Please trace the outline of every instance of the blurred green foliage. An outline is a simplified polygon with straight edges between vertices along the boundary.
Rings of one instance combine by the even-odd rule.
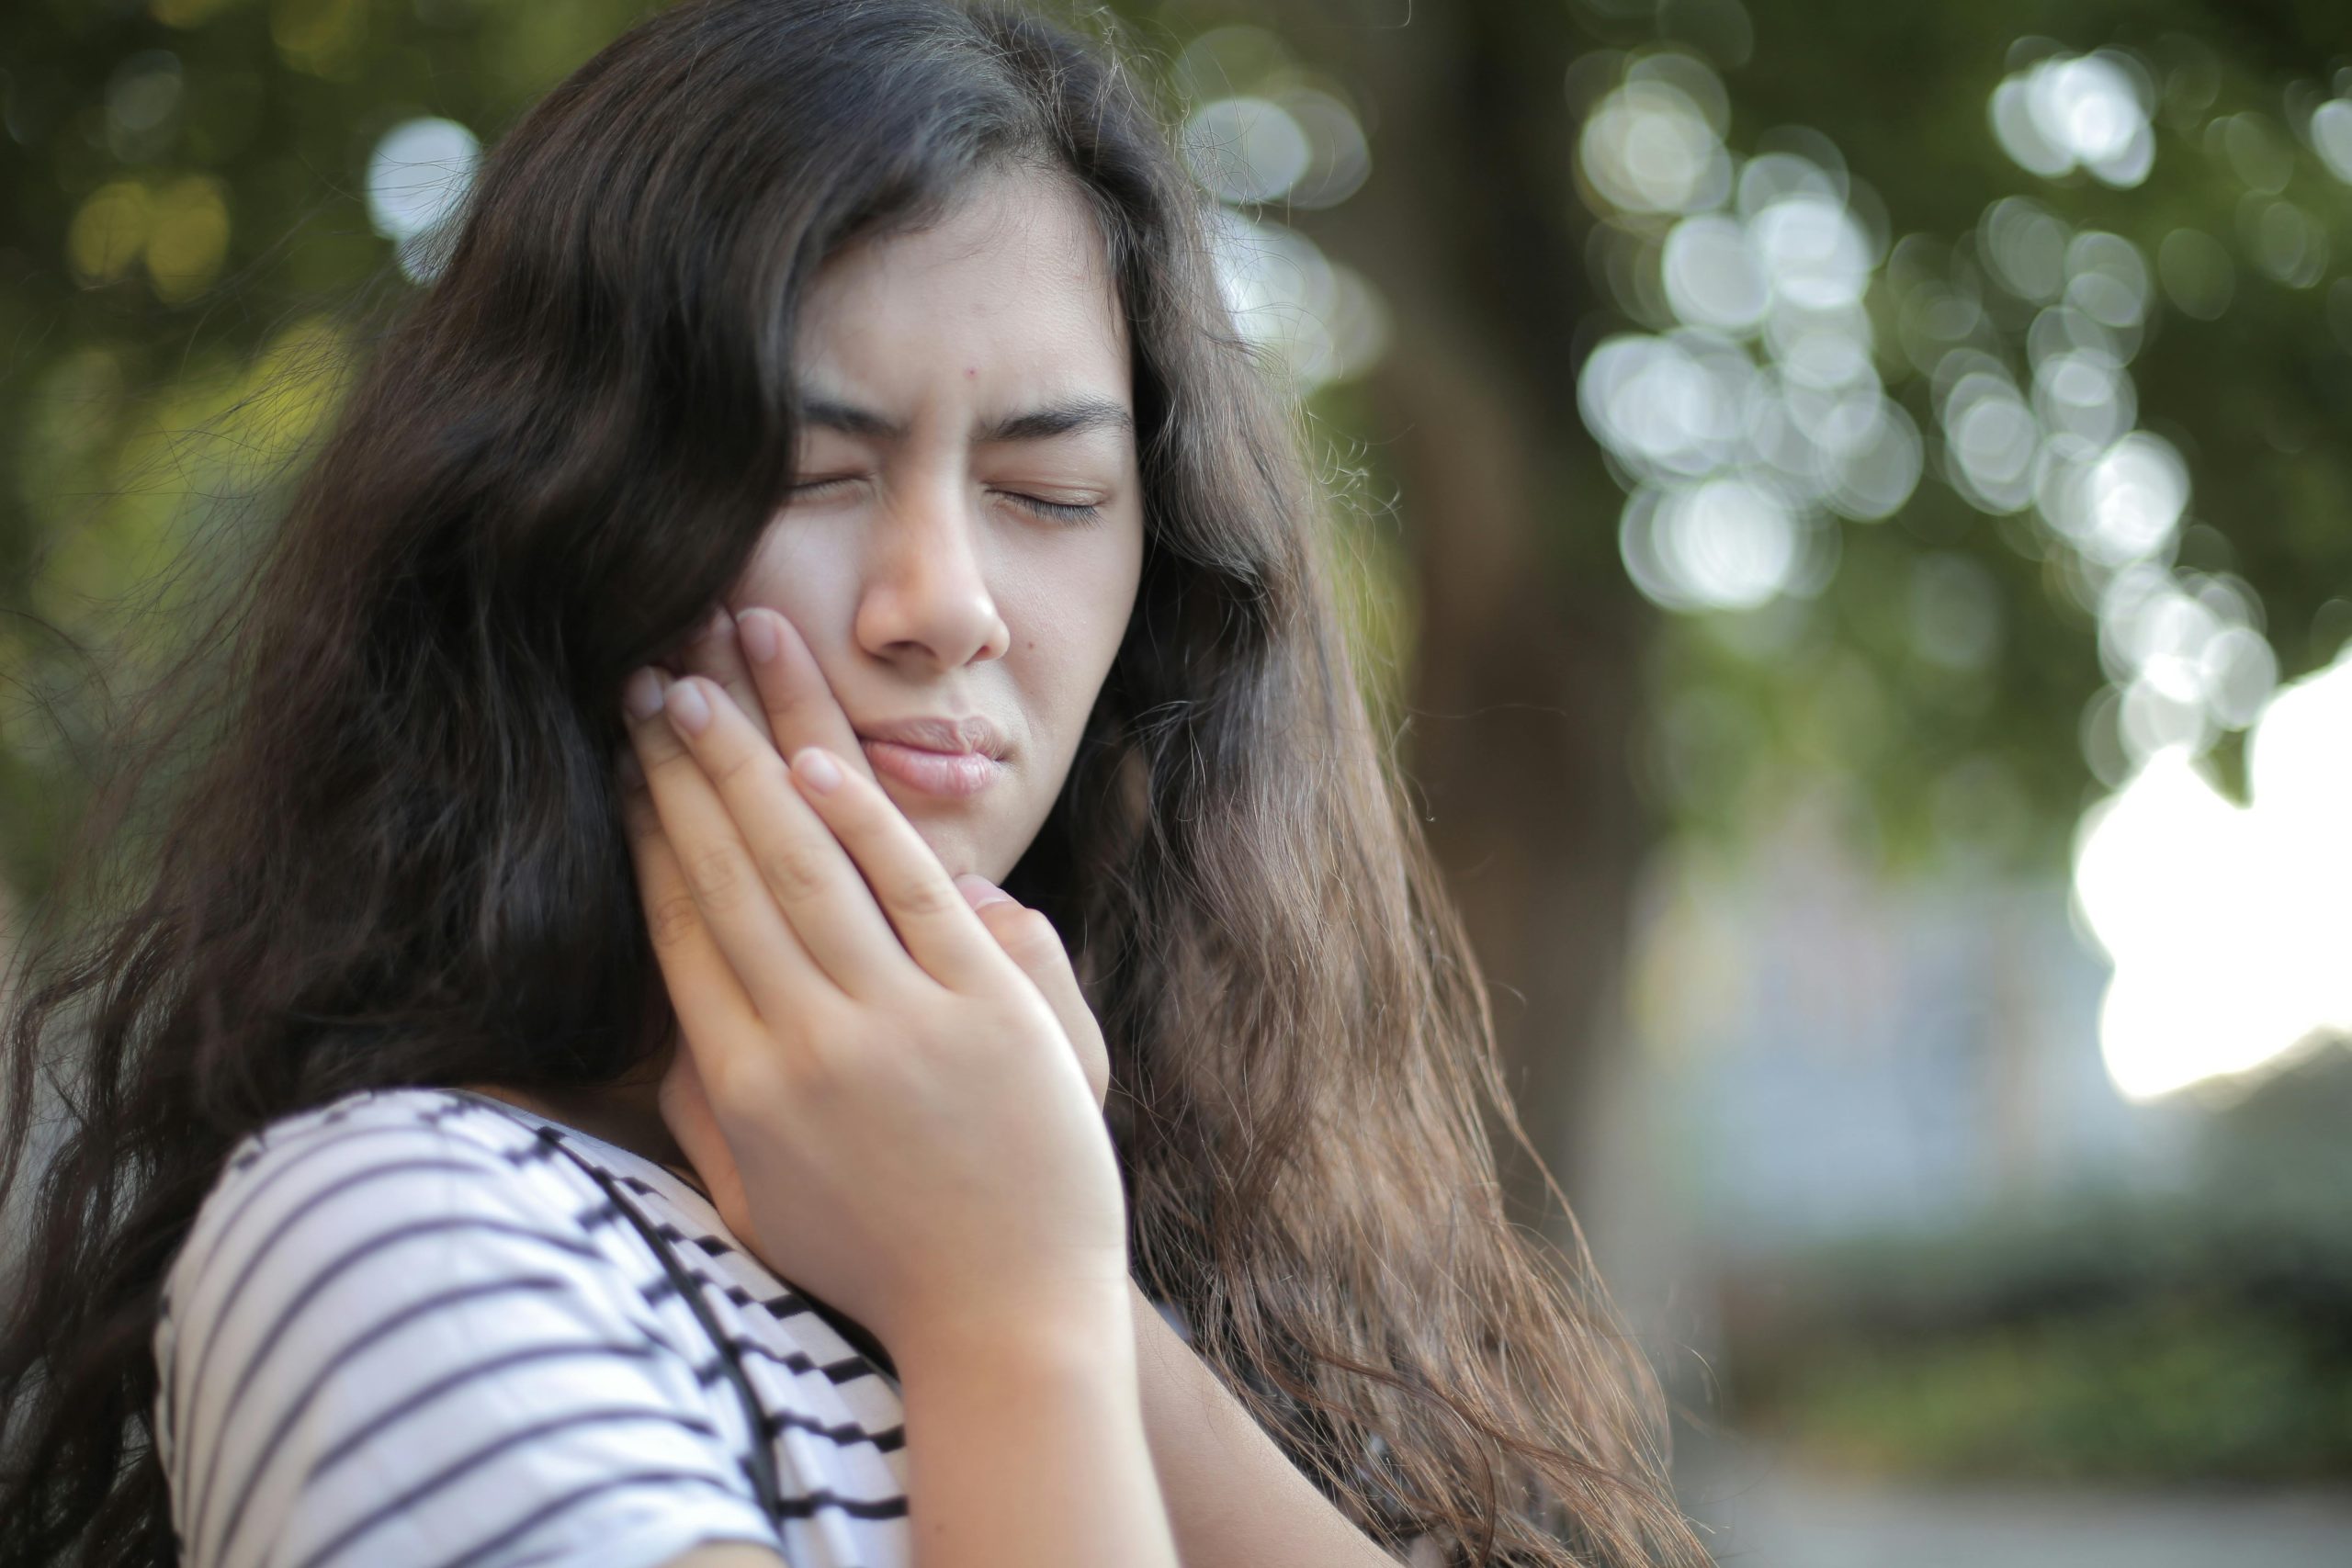
[[[1951,1340],[1840,1352],[1813,1365],[1776,1407],[1774,1426],[1815,1457],[1851,1470],[1948,1476],[2153,1482],[2336,1480],[2352,1469],[2352,1384],[2345,1359],[2251,1303],[2150,1303],[2001,1326]]]
[[[646,8],[622,0],[18,0],[0,25],[0,127],[16,155],[0,162],[0,883],[28,897],[44,889],[95,769],[93,737],[167,653],[175,595],[233,565],[182,558],[191,540],[220,540],[250,495],[264,516],[278,468],[331,407],[348,308],[403,283],[368,216],[363,175],[371,146],[391,124],[428,112],[473,125],[485,140]]]
[[[2199,1122],[2197,1153],[2177,1190],[2085,1191],[2044,1211],[1993,1215],[1962,1235],[1892,1236],[1840,1245],[1775,1267],[1773,1285],[1733,1300],[1735,1404],[1745,1418],[1781,1431],[1815,1454],[1855,1468],[1917,1473],[2124,1479],[2339,1479],[2352,1472],[2352,1047],[2335,1043],[2254,1082],[2209,1087],[2208,1097],[2233,1096]]]

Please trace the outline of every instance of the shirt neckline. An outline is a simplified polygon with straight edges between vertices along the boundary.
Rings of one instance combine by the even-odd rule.
[[[474,1090],[450,1087],[446,1091],[490,1106],[533,1125],[549,1129],[575,1148],[575,1152],[607,1168],[607,1175],[631,1174],[643,1180],[648,1172],[687,1186],[708,1207],[709,1201],[697,1183],[688,1183],[676,1173],[637,1154],[552,1117]],[[847,1343],[895,1388],[901,1387],[895,1362],[879,1338],[855,1321],[806,1290],[780,1278]],[[713,1213],[723,1232],[724,1220]]]
[[[701,1181],[573,1125],[528,1108],[468,1089],[447,1086],[447,1092],[525,1121],[528,1124],[552,1129],[577,1151],[592,1156],[611,1174],[628,1174],[643,1180],[657,1179],[684,1187],[707,1205],[711,1201]]]

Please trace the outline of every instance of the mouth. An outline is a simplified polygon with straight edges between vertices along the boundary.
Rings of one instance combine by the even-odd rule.
[[[984,751],[974,750],[940,750],[860,735],[860,746],[877,776],[893,779],[921,793],[945,798],[964,798],[976,795],[997,781],[1005,770],[1004,763]]]

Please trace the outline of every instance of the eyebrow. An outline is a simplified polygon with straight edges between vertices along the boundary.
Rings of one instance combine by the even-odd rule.
[[[976,423],[972,440],[980,445],[1012,443],[1103,430],[1132,437],[1135,428],[1133,416],[1124,405],[1110,398],[1084,394],[1048,405]],[[872,411],[802,389],[797,393],[804,423],[863,439],[895,441],[907,437],[909,425]]]

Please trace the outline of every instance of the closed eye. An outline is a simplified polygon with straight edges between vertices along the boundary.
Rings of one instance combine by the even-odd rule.
[[[1101,509],[1098,505],[1057,503],[1015,492],[1004,492],[1015,501],[1047,516],[1078,523],[1091,523],[1098,518]]]
[[[1019,492],[1002,491],[1005,495],[1044,516],[1076,523],[1091,523],[1098,518],[1102,509],[1099,505],[1057,503]],[[797,484],[791,488],[795,495],[828,490],[834,486],[857,482],[854,477],[844,476]]]

